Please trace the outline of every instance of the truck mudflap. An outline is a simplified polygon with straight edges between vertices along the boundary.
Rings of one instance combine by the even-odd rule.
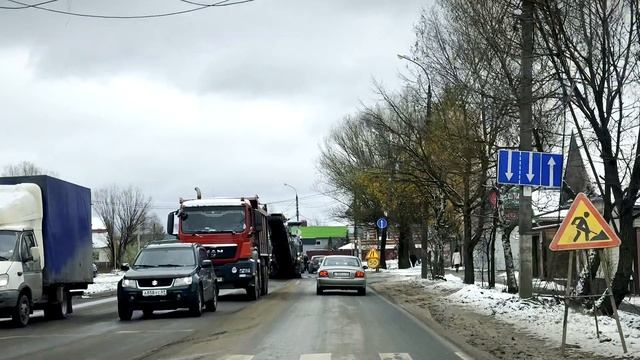
[[[246,261],[241,261],[233,263],[216,266],[214,268],[216,274],[218,287],[223,289],[244,288],[254,283],[254,278],[257,274],[257,267],[258,263],[256,261],[248,260]]]

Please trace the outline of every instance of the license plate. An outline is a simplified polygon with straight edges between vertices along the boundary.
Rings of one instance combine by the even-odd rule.
[[[350,273],[348,272],[334,272],[334,276],[337,277],[350,277]]]
[[[142,293],[143,296],[166,296],[167,292],[167,291],[163,289],[161,290],[143,290]]]

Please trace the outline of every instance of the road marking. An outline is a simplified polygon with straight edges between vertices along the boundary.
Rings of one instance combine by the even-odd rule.
[[[254,357],[254,355],[230,355],[228,356],[221,359],[223,360],[252,360]]]
[[[93,301],[76,304],[73,305],[73,309],[79,309],[91,307],[99,305],[117,301],[117,297],[109,297],[111,298],[107,298]]]
[[[412,357],[407,353],[379,353],[380,359],[383,360],[412,360]]]
[[[465,354],[460,352],[455,352],[455,354],[463,360],[472,360],[474,359]]]
[[[304,354],[300,356],[299,360],[331,360],[331,353],[320,353],[316,354]]]

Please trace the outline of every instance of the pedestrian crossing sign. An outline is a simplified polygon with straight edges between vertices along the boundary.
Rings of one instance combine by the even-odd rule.
[[[558,231],[554,237],[549,247],[553,251],[605,248],[618,247],[621,242],[619,238],[615,232],[598,211],[584,193],[579,193],[574,200],[567,215],[563,221]]]

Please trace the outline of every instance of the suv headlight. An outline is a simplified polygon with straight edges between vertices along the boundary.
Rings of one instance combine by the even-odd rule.
[[[123,279],[122,282],[122,287],[125,288],[137,288],[137,285],[136,280],[128,279]]]
[[[191,276],[187,276],[189,277],[178,278],[174,279],[174,286],[186,286],[191,285],[193,280]]]
[[[7,286],[9,282],[9,278],[8,274],[0,274],[0,287],[5,287]]]

